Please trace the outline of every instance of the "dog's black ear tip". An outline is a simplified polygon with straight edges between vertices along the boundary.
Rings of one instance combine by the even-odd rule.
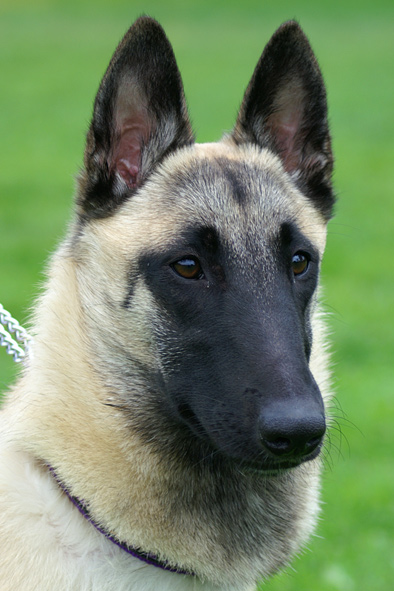
[[[289,42],[293,41],[301,40],[305,41],[309,44],[308,39],[303,29],[298,21],[292,19],[282,23],[275,32],[272,37],[273,40],[278,39]]]
[[[162,26],[155,18],[147,14],[143,14],[138,17],[130,27],[134,30],[138,29],[141,32],[147,32],[148,30],[160,32],[165,32]]]
[[[150,22],[152,23],[159,24],[157,20],[153,17],[145,13],[143,13],[135,20],[135,24],[137,23],[141,23],[141,24],[145,23],[149,24]]]
[[[279,30],[297,30],[301,29],[301,27],[297,20],[293,19],[289,19],[289,20],[283,22],[278,29]]]
[[[276,32],[276,33],[280,32],[289,34],[300,33],[304,34],[303,30],[300,24],[297,20],[293,19],[289,19],[291,20],[285,21],[279,26],[279,27]]]
[[[154,18],[149,15],[145,14],[142,14],[134,21],[133,26],[140,27],[144,27],[157,26],[161,27],[161,25]]]
[[[166,36],[165,31],[158,21],[149,15],[143,14],[133,21],[125,33],[118,46],[118,50],[126,51],[130,43],[134,44],[139,39],[142,44],[148,39],[160,39]]]

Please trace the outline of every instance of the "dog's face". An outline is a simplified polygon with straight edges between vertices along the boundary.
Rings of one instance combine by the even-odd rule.
[[[320,262],[324,250],[326,227],[333,203],[330,179],[332,164],[324,88],[321,76],[308,42],[295,22],[286,24],[277,31],[261,57],[245,95],[233,133],[217,144],[194,145],[184,100],[182,84],[170,46],[160,26],[145,17],[136,22],[119,47],[100,86],[88,139],[78,201],[79,218],[73,244],[80,280],[80,293],[88,324],[98,370],[109,392],[108,402],[123,409],[132,427],[154,445],[188,462],[215,459],[266,472],[295,466],[318,456],[325,432],[324,403],[313,374],[314,319]]]

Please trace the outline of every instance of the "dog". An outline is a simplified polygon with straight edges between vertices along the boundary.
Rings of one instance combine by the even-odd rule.
[[[233,131],[217,143],[195,144],[181,80],[171,45],[159,23],[148,17],[141,17],[131,26],[115,52],[97,93],[76,195],[75,213],[66,237],[51,260],[46,287],[34,310],[32,352],[15,386],[8,393],[1,412],[0,497],[1,548],[0,577],[3,591],[248,591],[286,565],[310,538],[319,509],[319,486],[330,396],[330,379],[325,327],[318,295],[319,270],[335,200],[331,179],[333,165],[324,81],[309,43],[297,22],[286,22],[276,31],[265,48],[244,95]]]

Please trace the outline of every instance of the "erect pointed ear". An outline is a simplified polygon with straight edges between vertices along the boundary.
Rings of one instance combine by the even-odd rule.
[[[290,20],[279,28],[268,43],[257,65],[244,97],[233,133],[233,139],[238,143],[252,142],[272,150],[279,155],[285,169],[304,193],[309,196],[327,219],[331,216],[334,202],[331,180],[333,161],[330,137],[328,128],[326,94],[323,79],[315,57],[306,36],[296,22]]]
[[[171,46],[161,26],[154,20],[148,17],[141,17],[130,28],[116,50],[102,81],[95,101],[93,117],[88,134],[84,160],[85,168],[81,176],[78,203],[81,215],[91,217],[105,217],[141,186],[155,167],[165,155],[178,148],[193,142],[193,135],[188,117],[182,82]]]

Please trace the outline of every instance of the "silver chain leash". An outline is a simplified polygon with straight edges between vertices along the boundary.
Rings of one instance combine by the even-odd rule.
[[[15,362],[18,363],[25,360],[32,343],[32,339],[24,328],[20,325],[18,321],[12,317],[10,313],[0,304],[0,346],[5,347],[8,354],[12,355]]]

